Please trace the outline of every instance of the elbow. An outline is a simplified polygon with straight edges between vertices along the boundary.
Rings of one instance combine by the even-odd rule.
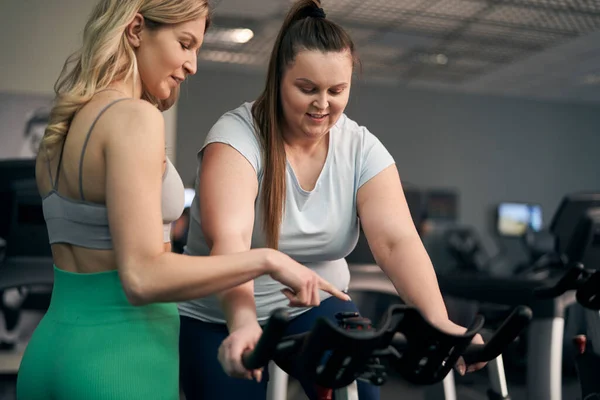
[[[150,291],[141,274],[132,271],[129,271],[121,273],[121,281],[124,293],[130,304],[134,306],[143,306],[152,302]]]

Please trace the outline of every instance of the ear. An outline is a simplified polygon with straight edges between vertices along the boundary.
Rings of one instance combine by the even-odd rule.
[[[133,19],[127,26],[125,30],[125,34],[128,41],[133,48],[138,48],[141,43],[141,33],[144,28],[144,18],[140,13],[136,13]]]

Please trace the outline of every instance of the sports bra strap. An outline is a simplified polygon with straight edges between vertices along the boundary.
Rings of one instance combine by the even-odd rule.
[[[118,102],[131,98],[127,97],[125,98],[121,98],[114,101],[105,106],[99,113],[96,117],[92,123],[88,132],[83,146],[81,155],[80,159],[79,172],[79,184],[80,194],[81,200],[85,200],[83,190],[83,164],[84,156],[87,146],[89,140],[93,129],[95,125],[98,120],[107,109]],[[62,159],[62,152],[61,157]]]

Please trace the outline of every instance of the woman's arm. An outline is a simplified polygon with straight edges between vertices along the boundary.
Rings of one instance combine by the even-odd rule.
[[[308,304],[319,288],[332,292],[332,286],[318,277],[315,273],[297,263],[281,253],[272,250],[258,249],[243,253],[217,256],[192,257],[164,251],[161,206],[161,198],[164,151],[164,121],[159,111],[145,101],[127,101],[118,104],[113,118],[106,120],[108,134],[103,145],[106,167],[106,202],[116,261],[126,294],[133,304],[181,301],[202,297],[245,283],[263,274],[269,274],[294,291],[293,297]],[[344,296],[334,289],[335,296]]]
[[[106,175],[106,202],[114,248],[125,291],[134,305],[158,301],[178,301],[201,297],[243,283],[269,271],[264,252],[226,257],[188,257],[163,251],[162,234],[161,196],[164,153],[164,123],[161,113],[145,101],[128,101],[118,105],[117,116],[106,122],[111,133],[105,145]]]
[[[255,216],[254,207],[258,192],[258,182],[256,173],[249,161],[231,146],[221,143],[211,143],[203,151],[198,192],[203,233],[212,254],[230,254],[243,252],[250,249]],[[232,376],[261,379],[262,371],[247,371],[241,363],[241,355],[247,349],[253,348],[263,332],[258,322],[254,294],[254,282],[250,281],[239,286],[223,291],[217,295],[226,318],[229,334],[219,349],[219,359],[226,373]]]
[[[213,143],[204,148],[199,180],[199,199],[202,230],[213,255],[238,253],[250,250],[254,218],[254,205],[258,192],[258,182],[256,173],[251,165],[237,150],[223,143]],[[254,325],[259,329],[254,297],[254,283],[250,281],[244,284],[225,291],[218,294],[228,325],[230,333],[243,326]]]
[[[402,188],[395,164],[388,167],[359,188],[357,195],[357,208],[363,229],[376,262],[391,280],[401,298],[408,304],[417,307],[430,322],[446,332],[454,334],[463,334],[466,329],[450,321],[438,284],[433,266],[414,225]],[[466,367],[461,357],[456,367],[461,374],[482,368],[486,363],[480,363]],[[482,337],[478,334],[473,338],[474,343],[483,344]]]
[[[416,306],[431,322],[442,322],[448,319],[447,311],[440,291],[432,264],[414,225],[401,185],[396,166],[392,164],[363,185],[357,192],[357,207],[362,227],[376,262],[391,280],[399,294],[406,303]]]

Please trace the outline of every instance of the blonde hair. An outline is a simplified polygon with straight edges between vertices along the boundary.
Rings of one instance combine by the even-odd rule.
[[[206,29],[210,21],[208,0],[101,0],[95,7],[84,28],[82,48],[67,58],[60,75],[54,87],[56,95],[46,130],[40,146],[52,152],[54,146],[64,141],[74,116],[92,97],[98,91],[106,88],[115,80],[137,79],[137,63],[134,51],[125,36],[125,29],[138,12],[143,16],[146,28],[154,30],[167,25],[172,25],[192,20],[206,15]],[[143,89],[142,97],[163,110],[170,108],[179,94],[178,90],[173,91],[167,100],[159,100]]]

